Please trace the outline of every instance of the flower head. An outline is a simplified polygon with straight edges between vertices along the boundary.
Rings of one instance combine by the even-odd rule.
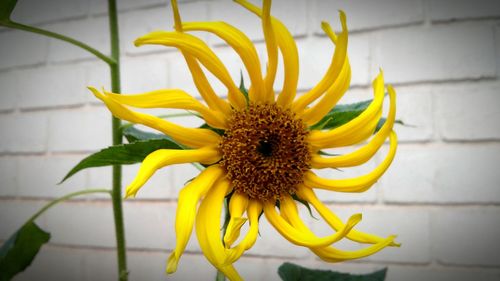
[[[260,62],[254,45],[241,31],[224,22],[203,22],[181,23],[176,1],[172,1],[176,31],[155,31],[138,38],[135,45],[154,44],[176,47],[182,52],[203,102],[178,89],[167,89],[132,95],[119,95],[90,88],[97,97],[102,100],[116,117],[135,123],[145,125],[162,132],[190,150],[159,149],[145,158],[135,179],[127,188],[126,197],[134,196],[149,178],[160,168],[177,163],[199,162],[207,167],[180,191],[176,219],[176,246],[168,261],[167,272],[174,272],[194,227],[202,250],[207,259],[231,280],[242,279],[232,264],[256,242],[260,217],[262,213],[280,234],[294,244],[308,248],[325,261],[336,262],[369,256],[387,246],[397,246],[393,236],[383,238],[353,229],[361,219],[361,214],[355,214],[344,223],[320,201],[313,189],[323,189],[340,192],[362,192],[371,187],[384,173],[394,158],[397,144],[396,136],[392,129],[395,119],[395,92],[391,86],[386,87],[391,105],[384,126],[374,133],[381,116],[385,89],[382,71],[373,82],[374,99],[364,111],[350,122],[330,130],[322,130],[315,126],[338,102],[349,86],[351,73],[347,52],[348,34],[345,14],[340,12],[342,32],[336,35],[327,23],[322,23],[323,29],[336,47],[329,68],[317,85],[300,97],[296,97],[299,63],[296,44],[284,25],[270,14],[271,0],[264,0],[262,9],[242,0],[235,0],[240,5],[261,18],[268,56],[266,74],[262,75]],[[220,37],[238,53],[249,75],[251,84],[246,97],[236,85],[217,55],[203,41],[187,32],[204,31]],[[390,142],[390,148],[384,160],[368,174],[349,179],[324,179],[315,174],[312,169],[352,167],[369,161],[388,138]],[[205,120],[209,128],[186,128],[154,116],[133,111],[128,107],[147,108],[173,108],[195,111]],[[296,198],[311,204],[333,230],[331,236],[317,237],[299,217]],[[227,89],[227,99],[220,98],[209,84],[201,65],[221,81]],[[371,245],[361,250],[344,251],[331,245],[344,238]],[[281,52],[284,68],[284,82],[280,93],[276,96],[273,88],[279,55]],[[322,149],[351,146],[367,141],[363,145],[347,154],[327,157],[320,153]],[[223,201],[228,200],[230,219],[223,237],[220,232]],[[248,231],[237,245],[232,245],[238,240],[242,226],[249,223]]]

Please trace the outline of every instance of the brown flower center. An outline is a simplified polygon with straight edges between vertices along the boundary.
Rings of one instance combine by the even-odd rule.
[[[236,192],[243,192],[253,199],[266,200],[275,200],[286,194],[295,194],[296,186],[303,181],[303,175],[310,167],[310,156],[309,147],[306,141],[306,137],[308,133],[306,125],[289,110],[281,108],[275,104],[250,104],[245,110],[234,111],[229,121],[229,128],[225,131],[220,146],[223,155],[220,165],[225,168],[228,177],[231,181]]]

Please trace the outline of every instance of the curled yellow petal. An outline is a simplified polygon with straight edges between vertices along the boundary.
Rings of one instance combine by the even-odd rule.
[[[223,239],[226,248],[230,248],[231,245],[236,241],[239,236],[241,228],[248,219],[242,217],[244,212],[245,212],[248,205],[248,196],[242,193],[237,192],[233,194],[229,203],[229,208],[230,220],[226,229],[226,232]]]
[[[191,235],[196,215],[196,208],[199,201],[223,174],[224,170],[217,165],[213,165],[202,171],[193,181],[188,184],[180,191],[176,213],[175,229],[176,235],[176,245],[174,250],[168,259],[166,272],[171,273],[175,272],[180,258],[185,249]]]
[[[318,103],[311,107],[305,110],[303,114],[299,117],[308,125],[311,126],[315,124],[321,120],[337,103],[348,89],[350,84],[351,74],[351,70],[348,58],[346,58],[344,62],[344,67],[343,67],[338,79],[328,88],[326,92]]]
[[[224,115],[220,112],[211,110],[190,95],[183,91],[178,89],[163,89],[144,93],[129,95],[115,94],[106,92],[105,94],[112,99],[119,103],[140,108],[171,108],[193,110],[201,114],[204,120],[212,127],[226,129],[227,127],[227,121]]]
[[[318,98],[335,82],[343,68],[344,62],[347,57],[348,32],[345,13],[343,11],[339,11],[340,18],[342,26],[342,33],[337,37],[326,22],[321,25],[330,38],[336,45],[335,51],[330,65],[324,76],[317,85],[316,85],[309,91],[300,97],[293,103],[292,108],[295,112],[300,112],[306,108],[309,104]]]
[[[118,118],[124,120],[134,123],[144,125],[157,130],[161,132],[184,145],[196,148],[211,145],[217,145],[220,139],[219,135],[212,131],[207,129],[191,128],[186,128],[157,117],[130,110],[107,95],[100,92],[94,88],[90,87],[89,88],[95,96],[104,102],[113,115]]]
[[[311,162],[312,168],[325,168],[346,167],[350,167],[360,165],[372,158],[374,154],[378,151],[391,132],[395,121],[396,109],[396,95],[392,86],[388,86],[388,91],[390,98],[390,107],[387,119],[384,124],[374,136],[369,143],[359,149],[347,154],[333,157],[323,157],[317,154],[312,156]]]
[[[135,196],[137,192],[156,171],[157,170],[168,165],[184,163],[197,162],[208,164],[214,163],[219,160],[221,156],[219,150],[213,147],[205,147],[200,149],[188,150],[183,150],[163,149],[157,150],[151,153],[144,159],[138,172],[135,178],[126,189],[126,197]]]
[[[206,196],[202,201],[198,210],[196,221],[196,233],[202,251],[211,264],[223,273],[229,280],[242,280],[241,276],[237,272],[232,264],[227,264],[228,252],[229,250],[225,248],[222,242],[220,229],[221,225],[221,212],[225,195],[231,190],[230,184],[226,179],[222,179],[217,182],[215,186],[209,190]]]
[[[329,245],[339,240],[359,222],[361,218],[360,216],[353,216],[345,226],[344,229],[326,237],[318,237],[310,232],[303,231],[302,229],[298,229],[291,225],[282,217],[278,214],[273,203],[269,202],[263,203],[264,209],[264,213],[267,219],[280,234],[292,243],[297,245],[309,247],[320,247]],[[288,211],[284,211],[286,215]],[[290,217],[286,216],[289,220]]]
[[[385,159],[373,170],[369,173],[355,178],[334,180],[336,179],[326,179],[318,177],[317,175],[310,171],[306,172],[304,178],[304,183],[309,186],[317,188],[340,192],[361,192],[365,191],[369,188],[383,175],[390,165],[395,156],[397,145],[397,137],[393,130],[390,134],[390,146],[389,151]]]
[[[329,262],[339,262],[349,260],[357,259],[365,257],[372,255],[386,247],[394,244],[394,240],[397,236],[389,236],[389,237],[375,244],[365,248],[359,250],[351,251],[346,251],[334,248],[335,247],[311,248],[311,249],[315,254],[323,260]]]
[[[334,229],[338,231],[345,227],[341,219],[319,200],[314,192],[311,188],[301,185],[297,190],[297,195],[304,200],[310,203],[318,212],[323,219]],[[361,243],[366,243],[373,244],[381,242],[385,240],[384,238],[371,234],[352,229],[346,236],[349,239]]]
[[[351,145],[363,140],[371,135],[377,124],[382,111],[382,108],[384,96],[384,82],[382,70],[373,83],[374,94],[374,98],[370,105],[357,117],[345,124],[328,131],[320,131],[318,130],[312,131],[308,138],[309,142],[313,147],[320,148],[339,147],[337,146]]]
[[[255,101],[259,101],[258,95],[260,95],[264,91],[260,61],[255,47],[249,38],[244,33],[232,26],[224,22],[192,22],[188,23],[183,23],[183,31],[206,31],[214,34],[221,38],[237,52],[245,66],[248,72],[250,78],[251,86],[249,93],[250,100]]]
[[[135,45],[140,46],[146,44],[152,44],[170,46],[178,48],[182,51],[187,53],[197,59],[227,87],[229,100],[232,105],[237,108],[245,108],[246,102],[244,97],[238,88],[234,83],[229,73],[221,61],[209,47],[201,40],[189,34],[178,32],[154,31],[135,40]]]
[[[295,97],[298,80],[299,70],[299,63],[297,46],[292,36],[284,24],[276,18],[272,17],[272,26],[279,49],[283,56],[284,76],[283,88],[277,99],[277,104],[285,108],[289,107]],[[260,17],[262,17],[263,13],[261,9],[245,0],[234,0],[248,10]]]

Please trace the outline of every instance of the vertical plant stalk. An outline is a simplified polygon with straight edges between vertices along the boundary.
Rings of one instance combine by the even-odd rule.
[[[128,280],[128,274],[126,258],[126,248],[124,230],[124,225],[122,203],[122,194],[121,190],[122,180],[122,171],[120,165],[114,165],[112,169],[112,202],[114,215],[115,229],[117,248],[118,272],[119,280],[124,281]],[[121,93],[120,76],[120,60],[119,37],[117,14],[116,0],[108,0],[108,9],[111,45],[111,57],[115,62],[110,64],[111,86],[112,92],[117,93]],[[118,145],[122,143],[122,132],[120,127],[121,122],[118,118],[112,117],[112,137],[113,145]]]

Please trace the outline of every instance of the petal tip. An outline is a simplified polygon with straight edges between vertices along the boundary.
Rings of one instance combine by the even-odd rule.
[[[175,252],[173,252],[168,259],[167,263],[166,272],[167,274],[171,274],[175,272],[176,272],[179,259],[176,257]]]

